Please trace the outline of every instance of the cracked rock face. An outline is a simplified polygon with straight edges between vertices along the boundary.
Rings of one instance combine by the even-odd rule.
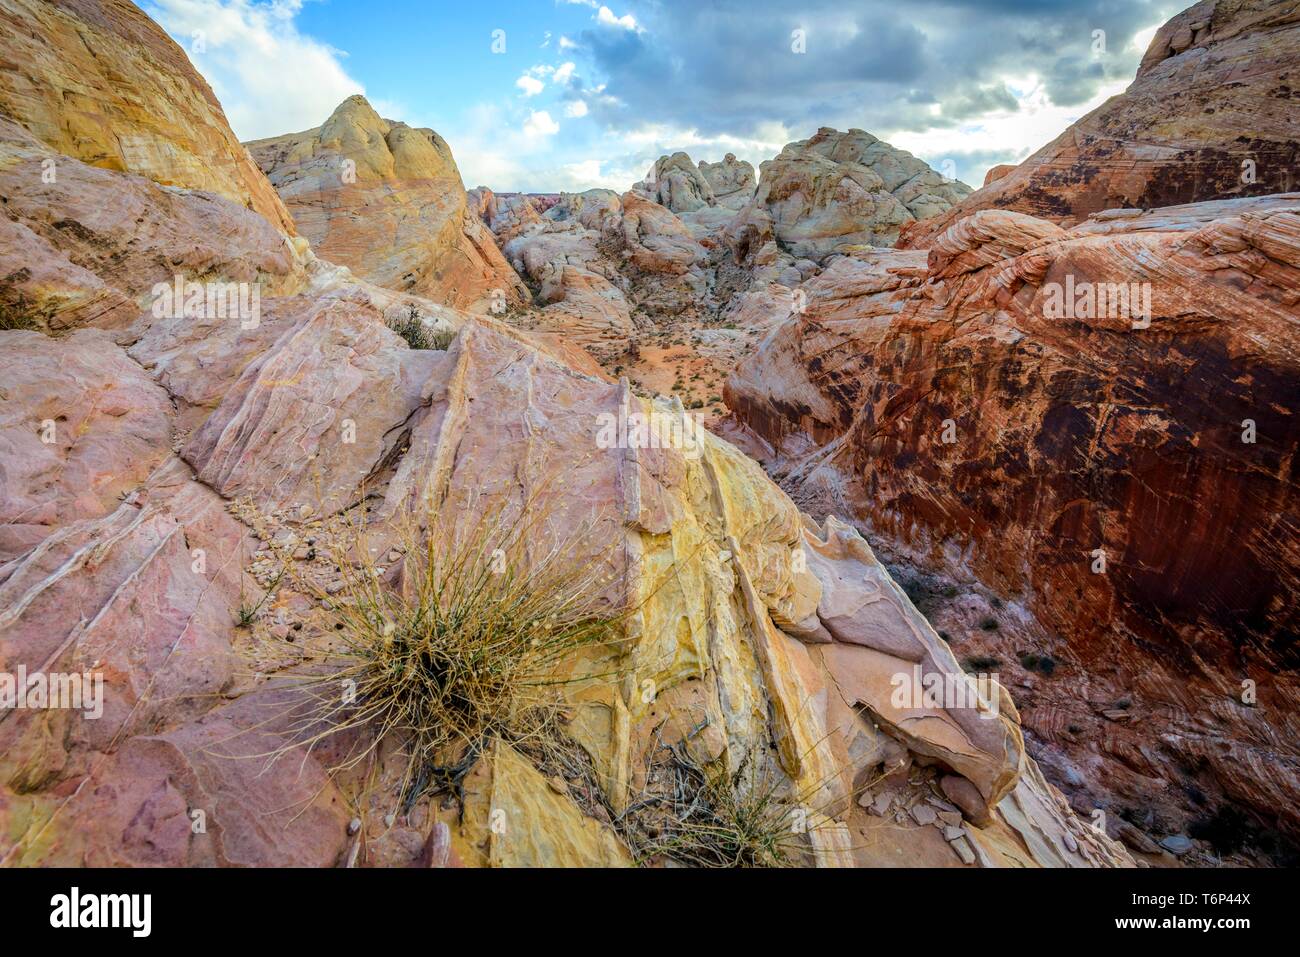
[[[1298,189],[1300,114],[1295,105],[1294,83],[1287,79],[1300,52],[1300,8],[1270,0],[1200,0],[1158,29],[1129,88],[1074,124],[1060,136],[949,211],[905,229],[901,245],[924,247],[957,220],[983,209],[1007,209],[1070,225],[1104,209],[1166,207],[1208,200],[1292,191]]]

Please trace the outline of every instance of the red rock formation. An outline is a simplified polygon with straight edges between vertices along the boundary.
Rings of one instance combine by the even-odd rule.
[[[987,172],[983,185],[987,187],[992,183],[1004,177],[1016,169],[1016,164],[1000,164],[990,168]]]
[[[804,287],[808,309],[774,332],[728,382],[727,402],[753,430],[790,457],[780,465],[800,500],[855,511],[871,534],[897,557],[968,582],[973,578],[1032,617],[998,635],[980,635],[968,619],[951,639],[963,649],[996,650],[1005,662],[1031,649],[1060,663],[1053,677],[1030,676],[1025,725],[1046,744],[1043,759],[1086,805],[1116,794],[1122,807],[1159,809],[1158,831],[1207,813],[1188,796],[1192,787],[1300,835],[1300,723],[1294,704],[1300,684],[1295,593],[1300,584],[1300,519],[1294,495],[1300,429],[1292,405],[1300,363],[1300,195],[1098,215],[1070,230],[1017,213],[988,209],[958,221],[923,251],[884,251],[838,260]],[[1109,293],[1108,308],[1088,307],[1084,293]],[[1128,312],[1115,304],[1119,285],[1134,292]],[[1257,684],[1258,701],[1242,702],[1244,681]],[[1144,291],[1150,295],[1149,315],[1136,314]]]
[[[1100,210],[1116,208],[1151,208],[1243,195],[1258,195],[1295,190],[1300,183],[1300,112],[1294,66],[1300,58],[1300,6],[1268,0],[1201,0],[1166,23],[1154,36],[1133,83],[1004,176],[990,182],[948,212],[904,226],[899,247],[923,247],[953,223],[981,209],[1008,209],[1071,225]]]

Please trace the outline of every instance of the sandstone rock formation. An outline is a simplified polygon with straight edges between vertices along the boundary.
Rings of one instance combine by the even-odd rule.
[[[293,234],[293,223],[282,203],[235,137],[212,90],[191,65],[184,51],[128,0],[3,0],[0,4],[0,32],[5,38],[5,65],[0,71],[0,114],[19,123],[54,150],[98,167],[138,173],[160,184],[212,192],[259,212],[277,229]]]
[[[95,672],[104,678],[103,711],[22,709],[0,712],[0,863],[83,865],[614,865],[634,863],[621,822],[634,797],[654,790],[667,746],[728,778],[751,766],[784,781],[779,801],[807,803],[810,823],[800,860],[820,865],[920,862],[958,866],[1128,864],[1128,854],[1077,819],[1024,752],[1018,715],[1005,689],[971,679],[854,531],[831,520],[817,527],[742,452],[699,428],[677,401],[643,398],[507,325],[355,279],[239,202],[211,192],[162,190],[148,178],[94,167],[54,150],[33,127],[0,126],[0,161],[8,214],[0,270],[13,294],[1,334],[0,482],[6,526],[0,542],[0,672]],[[304,751],[285,712],[296,691],[276,676],[325,652],[338,625],[338,597],[321,604],[306,583],[331,581],[351,555],[315,554],[325,515],[346,510],[384,542],[404,516],[474,527],[485,495],[545,514],[529,554],[583,528],[568,557],[600,564],[598,603],[621,613],[617,645],[574,653],[565,722],[591,770],[591,782],[545,777],[529,756],[500,739],[475,757],[451,803],[421,793],[405,807],[398,749],[380,747],[371,768],[347,768],[343,745]],[[530,226],[541,234],[517,249],[529,277],[572,293],[564,268],[597,276],[612,263],[634,291],[642,274],[690,285],[700,251],[673,213],[634,194],[569,197]],[[341,117],[337,156],[356,154],[359,180],[437,147],[423,132],[356,124]],[[173,268],[188,282],[256,285],[262,296],[256,314],[165,300]],[[601,443],[601,420],[653,414],[675,426],[677,443]],[[955,684],[961,699],[899,701],[891,692],[897,671]],[[308,178],[334,146],[327,127],[282,149]],[[395,312],[448,334],[441,348],[413,348],[389,327]],[[375,217],[392,229],[401,212],[376,200]],[[52,157],[61,173],[55,185],[34,176]],[[38,36],[45,21],[29,11],[20,26]],[[117,113],[105,105],[93,120],[111,130]],[[161,32],[141,18],[137,29],[149,41]],[[381,549],[399,576],[407,559]],[[134,227],[156,224],[140,246]]]
[[[297,290],[307,282],[304,266],[305,241],[287,237],[263,217],[208,192],[168,190],[141,176],[123,175],[77,162],[66,163],[17,125],[0,119],[0,143],[6,162],[0,169],[0,190],[6,199],[6,216],[0,220],[0,253],[11,267],[0,274],[0,307],[24,324],[51,331],[64,331],[86,325],[117,329],[129,325],[152,297],[155,284],[171,285],[177,275],[200,281],[253,283],[271,295]],[[52,178],[43,175],[51,163],[58,173]]]
[[[659,158],[638,188],[654,201],[678,215],[719,207],[720,214],[724,211],[734,212],[742,208],[752,199],[756,189],[756,180],[752,164],[737,160],[734,154],[728,153],[721,162],[712,163],[702,160],[695,167],[687,153],[679,151]]]
[[[954,222],[926,251],[878,250],[838,258],[803,286],[808,307],[775,329],[728,382],[727,402],[762,440],[785,482],[810,509],[852,513],[894,560],[943,577],[926,606],[965,656],[997,660],[1012,679],[1041,759],[1083,813],[1100,806],[1110,814],[1112,834],[1132,824],[1155,835],[1212,830],[1220,816],[1248,807],[1263,827],[1299,834],[1300,757],[1293,701],[1298,690],[1294,602],[1300,571],[1292,466],[1300,436],[1287,397],[1297,374],[1297,296],[1300,289],[1300,196],[1292,194],[1096,215],[1072,229],[1010,211],[984,210]]]
[[[287,204],[300,231],[322,257],[348,267],[359,276],[387,288],[422,296],[452,307],[486,311],[496,302],[498,311],[527,299],[526,289],[506,263],[480,217],[469,209],[465,190],[448,144],[434,132],[382,119],[362,96],[353,96],[344,101],[320,128],[249,143],[249,150]]]
[[[1300,124],[1290,72],[1300,54],[1300,7],[1271,0],[1201,0],[1166,23],[1155,35],[1129,88],[1097,108],[1003,177],[991,181],[952,211],[906,229],[901,245],[923,247],[959,219],[981,209],[1009,209],[1069,225],[1105,209],[1162,207],[1235,196],[1287,192],[1298,188]]]
[[[543,196],[514,193],[495,193],[486,187],[479,186],[467,193],[470,210],[482,219],[500,243],[507,241],[528,225],[539,221],[543,213],[557,204],[561,198],[559,194]]]
[[[686,153],[680,151],[657,159],[645,180],[646,192],[652,200],[675,213],[691,212],[706,207],[716,205],[716,198],[711,184],[701,169],[696,167]]]
[[[705,297],[707,283],[702,268],[707,254],[673,213],[633,191],[620,195],[610,190],[594,189],[578,194],[564,194],[540,215],[533,201],[505,206],[497,200],[493,222],[501,232],[505,257],[536,287],[537,302],[543,306],[534,319],[537,330],[563,331],[597,355],[606,359],[623,355],[636,335],[635,311],[643,328],[657,316],[678,315]]]
[[[737,160],[734,154],[728,153],[720,163],[709,163],[703,160],[699,161],[699,170],[711,188],[718,205],[735,210],[741,209],[752,199],[757,187],[756,175],[751,163]]]
[[[727,230],[727,238],[738,261],[747,262],[773,240],[795,257],[820,260],[831,254],[866,245],[893,246],[905,224],[944,212],[971,192],[965,184],[947,180],[923,162],[861,130],[839,131],[823,127],[811,139],[788,144],[776,158],[762,163],[757,194]]]
[[[1017,168],[1015,164],[1000,164],[990,168],[987,172],[983,185],[987,187],[991,184],[1001,179],[1012,172]]]

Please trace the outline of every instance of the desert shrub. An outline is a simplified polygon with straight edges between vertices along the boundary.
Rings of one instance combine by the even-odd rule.
[[[647,775],[656,782],[631,802],[615,824],[641,864],[669,861],[685,866],[721,868],[787,867],[805,864],[811,852],[810,833],[830,822],[831,809],[817,804],[826,792],[822,781],[801,790],[770,762],[760,765],[748,758],[734,774],[711,772],[692,758],[684,741],[670,747],[660,745],[655,749],[660,756]]]
[[[435,330],[425,323],[417,309],[411,308],[405,316],[388,320],[387,324],[389,328],[403,338],[411,349],[445,351],[455,337],[455,332],[451,330]]]
[[[403,536],[404,554],[400,588],[391,583],[372,557],[365,530],[345,524],[325,532],[326,551],[342,577],[342,587],[320,595],[334,620],[331,647],[310,659],[291,677],[299,691],[289,717],[291,735],[274,757],[347,733],[353,743],[332,772],[353,768],[386,742],[397,744],[404,764],[403,794],[407,805],[430,787],[458,780],[494,739],[534,752],[563,738],[561,684],[565,682],[564,665],[583,647],[617,641],[617,614],[594,606],[602,583],[595,561],[576,561],[574,543],[566,542],[538,556],[539,520],[525,517],[503,522],[501,509],[489,510],[468,526],[413,529]]]

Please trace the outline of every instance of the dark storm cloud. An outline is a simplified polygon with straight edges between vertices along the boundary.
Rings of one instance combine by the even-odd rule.
[[[579,39],[604,87],[604,99],[588,95],[593,115],[613,128],[631,128],[647,122],[694,128],[704,135],[750,135],[764,121],[778,121],[801,131],[820,126],[921,130],[947,127],[995,109],[1016,109],[1016,100],[1002,78],[1037,73],[1053,103],[1068,107],[1088,101],[1104,84],[1132,78],[1141,53],[1126,49],[1135,32],[1167,18],[1181,6],[1164,0],[813,0],[792,3],[787,0],[628,0],[611,4],[615,14],[632,13],[642,28],[640,33],[595,22]],[[791,31],[806,30],[806,54],[793,54]],[[1104,54],[1097,55],[1097,30],[1103,31]]]

